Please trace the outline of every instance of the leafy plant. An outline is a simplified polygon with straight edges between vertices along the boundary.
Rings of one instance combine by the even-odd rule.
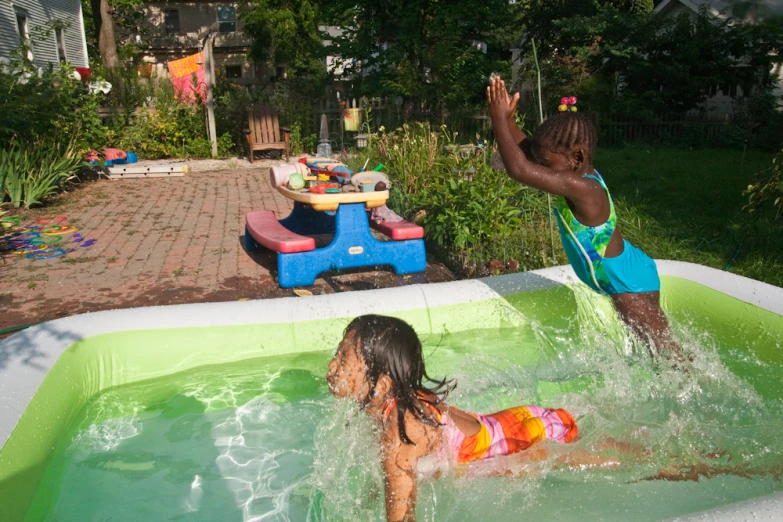
[[[291,151],[292,155],[297,156],[301,155],[303,151],[303,148],[301,132],[301,127],[298,125],[293,125],[291,128],[290,139]]]
[[[26,208],[42,204],[45,199],[58,191],[64,182],[73,178],[83,162],[72,145],[65,147],[63,152],[59,147],[40,143],[26,145],[15,142],[9,148],[0,150],[0,177],[4,183],[4,197],[6,192],[14,207],[18,207],[23,203]]]
[[[40,71],[24,59],[13,59],[8,65],[0,65],[0,112],[3,116],[0,126],[0,147],[6,147],[14,140],[31,142],[43,137],[50,137],[55,131],[68,135],[78,149],[104,146],[106,131],[97,115],[98,95],[91,94],[83,81],[75,79],[73,67],[65,63],[55,70],[52,65]]]
[[[307,137],[305,144],[306,142],[307,151],[314,154],[317,149],[318,139],[317,135],[314,132]]]
[[[755,183],[750,184],[745,191],[748,198],[748,202],[745,209],[751,212],[761,209],[765,205],[770,205],[775,208],[775,220],[779,219],[783,213],[783,149],[772,161],[772,166],[758,175]]]
[[[371,164],[383,163],[392,183],[389,206],[409,219],[424,209],[419,221],[424,227],[428,243],[443,253],[450,264],[468,275],[486,274],[491,260],[496,259],[504,263],[513,260],[520,262],[510,264],[524,270],[554,265],[558,260],[552,259],[548,227],[548,214],[546,194],[527,188],[509,179],[505,172],[495,171],[485,164],[483,150],[462,148],[455,143],[458,136],[442,128],[435,130],[427,123],[405,126],[391,133],[381,132],[370,135],[371,146],[361,151],[354,159],[356,170],[368,159]]]

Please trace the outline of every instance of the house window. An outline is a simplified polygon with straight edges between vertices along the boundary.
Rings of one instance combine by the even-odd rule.
[[[733,82],[728,82],[721,85],[721,91],[723,95],[733,97],[737,97],[737,83]]]
[[[229,33],[236,32],[236,10],[234,6],[219,6],[217,9],[217,17],[219,24],[219,33]]]
[[[179,10],[173,9],[169,9],[164,11],[164,19],[165,31],[167,35],[176,35],[180,33],[180,15]]]
[[[32,61],[33,57],[30,37],[29,34],[29,24],[27,12],[22,12],[16,11],[16,22],[21,46],[26,48],[25,58],[30,61]]]
[[[67,61],[64,34],[64,28],[55,28],[55,36],[57,48],[58,59],[60,63],[64,63]]]
[[[16,13],[17,28],[18,30],[21,45],[28,45],[30,40],[29,41],[28,19],[27,15],[23,13]]]
[[[745,97],[750,97],[752,94],[753,87],[753,83],[752,79],[747,79],[743,82],[742,87],[742,96]]]
[[[225,65],[225,74],[228,79],[242,79],[242,65]]]

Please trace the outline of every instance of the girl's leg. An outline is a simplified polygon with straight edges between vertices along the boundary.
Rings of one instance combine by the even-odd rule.
[[[677,361],[682,362],[682,351],[679,345],[672,336],[668,321],[659,303],[660,299],[659,291],[653,292],[615,294],[611,296],[614,304],[620,316],[638,338],[659,352],[673,355]]]

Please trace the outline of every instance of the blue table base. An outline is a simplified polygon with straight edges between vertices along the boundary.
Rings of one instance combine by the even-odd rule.
[[[420,239],[397,241],[379,241],[372,236],[364,203],[350,204],[340,204],[335,216],[326,215],[296,202],[292,214],[279,222],[292,232],[302,235],[309,235],[334,233],[334,238],[328,246],[308,252],[290,253],[277,253],[279,285],[283,288],[313,285],[318,275],[326,271],[353,268],[379,266],[389,266],[399,275],[422,272],[426,269],[426,259],[424,242]],[[249,236],[246,231],[246,241],[250,246]]]

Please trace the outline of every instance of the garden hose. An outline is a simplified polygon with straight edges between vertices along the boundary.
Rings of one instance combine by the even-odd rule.
[[[739,256],[741,252],[742,248],[742,243],[740,243],[735,250],[735,251],[732,257],[725,267],[721,270],[725,271],[728,271]]]
[[[8,328],[0,330],[0,336],[2,336],[20,331],[36,325],[41,324],[41,322],[34,322],[36,323],[31,323]]]

